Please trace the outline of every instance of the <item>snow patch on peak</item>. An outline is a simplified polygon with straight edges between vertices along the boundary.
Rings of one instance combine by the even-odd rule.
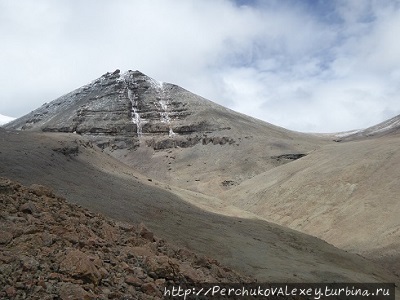
[[[346,132],[342,132],[333,134],[333,136],[340,139],[345,138],[355,138],[375,136],[387,134],[393,131],[398,131],[400,127],[400,115],[393,118],[373,126],[366,128],[367,129],[355,130]]]
[[[0,126],[8,123],[16,119],[16,118],[11,117],[0,114]]]
[[[335,133],[334,136],[335,137],[339,138],[343,138],[348,136],[356,134],[362,131],[362,130],[357,129],[357,130],[348,131],[344,132]]]
[[[375,134],[391,130],[392,129],[396,129],[394,128],[400,127],[400,119],[398,116],[391,119],[374,126],[367,129],[369,134]]]
[[[127,79],[125,78],[128,77],[129,73],[127,72],[120,74],[119,78],[116,79],[117,82],[123,82]]]

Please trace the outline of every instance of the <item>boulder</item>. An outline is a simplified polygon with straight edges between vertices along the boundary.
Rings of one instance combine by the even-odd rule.
[[[20,211],[24,213],[31,214],[39,212],[36,206],[33,202],[29,201],[29,202],[23,204],[19,207],[19,211]]]
[[[94,259],[90,257],[85,253],[79,250],[69,250],[65,255],[62,260],[60,264],[60,271],[69,275],[75,278],[81,279],[85,282],[90,282],[96,285],[102,280],[102,276],[99,270],[100,266],[95,264]]]
[[[96,299],[96,297],[86,291],[80,286],[76,284],[64,282],[60,284],[59,293],[59,295],[62,300],[89,300]]]

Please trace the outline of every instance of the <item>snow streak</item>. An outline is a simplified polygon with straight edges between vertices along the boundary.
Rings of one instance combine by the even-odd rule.
[[[167,92],[164,87],[164,83],[163,82],[159,82],[152,79],[151,78],[150,82],[153,88],[157,91],[157,95],[156,97],[160,106],[160,114],[161,122],[166,123],[168,124],[169,130],[169,136],[171,137],[175,135],[172,128],[171,124],[171,120],[169,116],[169,109],[168,105],[170,101],[170,97],[167,94]]]
[[[137,98],[138,98],[128,86],[128,98],[131,102],[132,106],[132,119],[133,123],[137,125],[137,133],[139,137],[142,135],[142,127],[143,123],[138,111],[137,104],[138,106]]]
[[[134,82],[130,82],[126,79],[131,79],[131,75],[130,77],[129,74],[124,74],[123,76],[122,74],[123,82],[124,82],[126,86],[128,99],[130,100],[132,108],[131,112],[132,116],[132,121],[137,127],[137,133],[138,137],[141,137],[143,133],[142,131],[143,125],[146,121],[140,117],[140,115],[138,111],[138,97],[134,92],[130,86],[131,85],[135,86],[138,84]]]
[[[167,124],[169,129],[169,136],[173,137],[175,134],[172,128],[169,105],[170,101],[170,97],[163,83],[150,78],[146,78],[155,92],[155,96],[157,101],[155,103],[160,114],[160,121]],[[135,88],[137,87],[137,83],[131,74],[127,72],[120,77],[122,82],[123,81],[127,91],[127,96],[131,104],[132,108],[131,112],[132,116],[132,122],[137,125],[137,134],[139,138],[143,135],[143,125],[149,121],[143,119],[140,115],[138,107],[138,96],[135,92]]]

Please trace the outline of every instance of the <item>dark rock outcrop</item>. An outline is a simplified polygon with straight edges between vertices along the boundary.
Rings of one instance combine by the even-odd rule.
[[[284,154],[276,156],[272,156],[271,158],[274,159],[278,161],[285,160],[289,160],[291,161],[299,159],[305,156],[306,156],[306,154],[298,153],[300,154],[296,154],[290,153],[292,154]]]

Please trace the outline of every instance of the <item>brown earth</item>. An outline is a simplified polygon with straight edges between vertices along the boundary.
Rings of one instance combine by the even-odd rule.
[[[54,194],[50,189],[36,184],[26,187],[4,178],[0,178],[0,299],[7,299],[127,299],[161,299],[166,285],[191,284],[209,282],[252,282],[251,278],[243,276],[209,258],[197,255],[186,249],[173,246],[153,234],[142,224],[134,225],[115,221],[72,204]]]
[[[350,281],[365,282],[393,282],[399,280],[393,274],[383,267],[355,254],[348,253],[334,247],[319,239],[265,221],[255,215],[228,205],[219,199],[167,185],[139,174],[134,170],[102,152],[88,141],[77,135],[24,132],[0,130],[0,174],[28,185],[38,183],[50,186],[70,201],[118,220],[135,224],[143,222],[158,236],[176,245],[216,259],[226,265],[260,281],[271,282],[287,281],[296,282],[346,282]]]
[[[400,275],[400,203],[399,199],[400,191],[399,179],[400,175],[400,143],[399,134],[335,144],[322,147],[311,154],[294,162],[281,166],[257,176],[228,191],[224,196],[226,202],[239,208],[252,212],[269,221],[316,236],[342,249],[361,254],[381,263]]]

